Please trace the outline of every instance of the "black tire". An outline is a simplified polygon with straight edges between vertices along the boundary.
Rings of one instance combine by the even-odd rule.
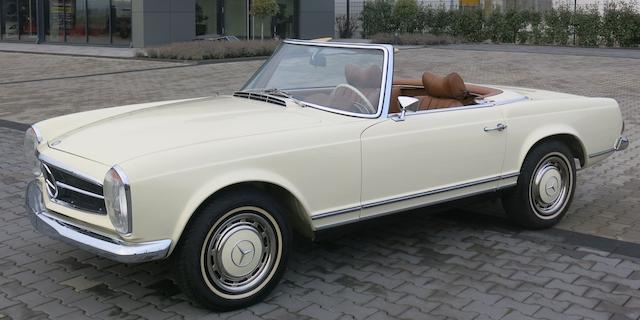
[[[176,278],[184,293],[194,301],[207,308],[218,311],[227,311],[245,307],[260,301],[277,286],[286,268],[291,240],[291,231],[282,207],[264,192],[257,189],[243,189],[236,192],[229,192],[217,197],[196,214],[185,229],[181,240],[174,254],[174,262]],[[243,287],[231,282],[246,276],[250,280],[238,280]],[[272,228],[272,232],[268,232],[267,228]]]
[[[565,215],[573,199],[576,182],[576,171],[574,159],[570,149],[564,143],[557,141],[548,141],[535,146],[529,153],[525,159],[515,188],[506,192],[501,199],[505,210],[510,219],[520,226],[527,229],[540,229],[549,228],[557,224]]]

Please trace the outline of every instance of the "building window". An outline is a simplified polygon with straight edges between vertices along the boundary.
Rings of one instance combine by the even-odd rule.
[[[36,0],[0,0],[0,39],[7,40],[13,40],[34,41],[37,36],[37,11]]]
[[[272,38],[275,36],[282,38],[290,38],[296,36],[296,30],[294,17],[298,0],[278,0],[279,12],[276,16],[263,17],[254,19],[249,13],[252,0],[196,0],[196,6],[195,10],[196,14],[196,35],[214,34],[225,35],[232,35],[241,38],[260,38],[262,31],[265,38]]]
[[[35,41],[38,37],[37,23],[38,15],[38,5],[42,5],[44,11],[41,15],[44,19],[40,25],[44,26],[44,40],[48,42],[85,43],[107,45],[129,46],[131,42],[131,0],[0,0],[0,40],[10,40]]]

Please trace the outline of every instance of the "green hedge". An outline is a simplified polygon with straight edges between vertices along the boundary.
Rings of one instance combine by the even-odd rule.
[[[443,6],[439,7],[422,6],[415,0],[366,0],[360,18],[363,37],[370,38],[378,34],[417,33],[449,36],[471,42],[479,42],[489,40],[498,43],[514,43],[564,45],[572,44],[575,35],[576,46],[636,47],[640,46],[640,13],[632,1],[606,2],[602,12],[595,6],[578,8],[574,13],[573,8],[562,6],[542,12],[531,10],[509,10],[503,11],[496,9],[487,15],[479,8],[461,8],[457,10],[449,10]]]

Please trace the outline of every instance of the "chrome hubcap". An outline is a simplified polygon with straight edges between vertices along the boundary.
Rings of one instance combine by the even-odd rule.
[[[204,260],[206,275],[217,287],[228,293],[235,294],[240,294],[253,289],[262,283],[273,267],[276,254],[277,241],[273,225],[257,211],[252,211],[250,207],[228,217],[216,227],[214,232],[210,233],[205,243],[206,248]]]
[[[544,219],[551,219],[561,212],[567,202],[573,181],[572,180],[570,168],[566,158],[560,154],[552,154],[543,159],[538,165],[532,178],[532,182],[530,186],[530,197],[532,206],[538,216]]]

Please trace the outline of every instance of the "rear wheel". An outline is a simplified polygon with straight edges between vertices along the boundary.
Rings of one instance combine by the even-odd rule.
[[[560,221],[566,213],[572,200],[575,189],[575,181],[576,171],[571,150],[563,143],[556,141],[549,141],[534,147],[526,157],[515,189],[506,193],[503,198],[503,205],[509,217],[523,228],[539,229],[552,227]]]
[[[230,310],[244,307],[259,301],[274,289],[285,271],[290,241],[291,233],[281,207],[260,190],[252,190],[239,193],[228,193],[219,197],[195,216],[184,232],[184,236],[176,252],[176,276],[184,292],[192,299],[206,307],[217,310]]]

